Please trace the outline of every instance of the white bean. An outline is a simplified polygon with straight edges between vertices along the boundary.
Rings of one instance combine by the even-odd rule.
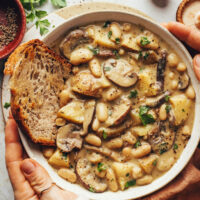
[[[70,94],[70,93],[69,89],[65,89],[64,91],[63,89],[59,95],[60,101],[60,107],[62,107],[66,105],[70,100],[71,99]]]
[[[129,131],[127,131],[123,136],[122,134],[122,138],[124,142],[130,144],[131,145],[135,144],[137,140],[135,136]]]
[[[131,158],[131,157],[132,153],[131,155],[132,151],[132,148],[130,147],[124,147],[122,150],[122,154],[127,158]]]
[[[167,118],[166,105],[167,104],[162,104],[159,111],[159,116],[160,120],[166,120]]]
[[[95,173],[98,177],[103,178],[106,176],[106,170],[99,171],[98,168],[95,168]]]
[[[43,155],[47,158],[50,158],[53,154],[55,150],[54,148],[48,147],[43,147],[42,150]]]
[[[107,120],[108,116],[108,109],[106,104],[104,103],[98,103],[96,109],[96,114],[99,121],[103,122]]]
[[[156,166],[158,170],[162,171],[166,171],[170,169],[174,163],[175,162],[174,157],[164,156],[166,157],[161,157],[159,158]]]
[[[116,138],[112,139],[106,143],[106,146],[111,149],[114,149],[121,148],[123,144],[123,140],[120,138]]]
[[[98,119],[96,117],[93,121],[92,125],[92,129],[95,131],[97,131],[99,128],[100,124]]]
[[[93,75],[98,78],[101,77],[102,73],[101,71],[101,67],[99,62],[98,59],[94,58],[89,62],[89,67]]]
[[[167,58],[168,64],[170,67],[176,67],[178,64],[179,60],[176,54],[172,53],[170,53]]]
[[[101,162],[103,158],[102,155],[101,155],[97,153],[93,152],[89,157],[89,161],[95,164],[100,163]]]
[[[85,141],[90,144],[98,147],[101,146],[101,139],[97,136],[93,134],[89,134],[85,137]]]
[[[191,131],[189,126],[188,125],[184,125],[182,129],[182,134],[187,135],[191,135]]]
[[[113,170],[110,168],[108,169],[107,170],[106,178],[107,180],[108,186],[111,191],[116,192],[118,190],[118,186],[117,182],[116,177]]]
[[[131,150],[133,151],[131,153],[134,158],[140,158],[144,156],[149,154],[151,151],[151,147],[149,143],[145,142],[141,142],[141,146],[140,146]]]
[[[124,55],[125,54],[125,50],[121,48],[119,50],[119,55]]]
[[[110,39],[115,42],[116,42],[116,39],[120,39],[121,37],[122,32],[121,34],[121,29],[119,25],[120,24],[114,23],[112,23],[110,27],[110,31],[112,32],[111,38]]]
[[[194,99],[196,95],[195,96],[195,92],[192,86],[191,85],[187,88],[186,92],[186,96],[190,99]]]
[[[62,168],[58,170],[58,175],[72,183],[75,183],[77,179],[77,177],[75,173],[69,169],[63,168]]]
[[[57,126],[64,126],[66,124],[66,120],[63,118],[56,118],[56,121],[55,122]]]
[[[141,178],[136,180],[136,184],[139,185],[145,185],[149,184],[153,181],[153,177],[150,175],[146,175]]]
[[[173,90],[177,89],[178,85],[178,81],[176,80],[172,80],[171,83],[171,87]]]
[[[111,101],[117,98],[121,95],[121,90],[117,89],[119,88],[114,88],[113,87],[109,88],[106,92],[105,96],[106,100]]]
[[[170,79],[173,79],[175,75],[174,72],[169,72],[168,76],[169,76]]]
[[[141,168],[142,167],[137,166],[139,165],[134,165],[132,171],[132,177],[135,179],[141,178],[143,176],[143,172]]]
[[[180,62],[177,67],[177,71],[182,72],[186,71],[187,68],[185,64],[181,62]]]

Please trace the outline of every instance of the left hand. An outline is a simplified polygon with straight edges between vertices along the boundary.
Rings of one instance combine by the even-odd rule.
[[[178,22],[170,22],[168,23],[163,23],[162,25],[166,28],[179,39],[184,42],[188,44],[191,47],[196,50],[200,52],[200,31],[195,30],[190,27],[185,25]],[[200,54],[197,54],[193,59],[193,68],[196,76],[199,81],[200,81]]]

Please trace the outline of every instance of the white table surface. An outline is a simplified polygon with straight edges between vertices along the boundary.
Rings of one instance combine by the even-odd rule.
[[[107,2],[119,3],[124,5],[133,7],[145,13],[151,17],[156,21],[159,22],[163,22],[174,21],[175,19],[176,11],[181,1],[182,0],[107,0]],[[10,183],[5,164],[5,158],[4,160],[5,154],[4,132],[4,125],[3,118],[2,114],[1,107],[0,105],[0,200],[14,200],[12,187]],[[68,6],[74,5],[79,3],[94,2],[98,0],[67,0],[67,6]],[[48,0],[48,2],[41,8],[44,10],[48,11],[48,13],[52,12],[56,9],[51,5],[50,0]],[[1,85],[3,74],[3,64],[0,60],[0,83]],[[106,2],[106,0],[101,0],[101,2]],[[0,94],[1,96],[1,92],[0,90]],[[30,26],[29,24],[28,29]],[[0,89],[1,91],[1,86]]]

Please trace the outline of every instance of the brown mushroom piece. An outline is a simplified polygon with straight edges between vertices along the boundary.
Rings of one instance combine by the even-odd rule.
[[[104,49],[100,48],[97,54],[99,57],[110,57],[115,56],[115,55],[112,50],[103,48]]]
[[[81,149],[83,140],[80,136],[80,131],[81,133],[80,127],[74,124],[67,124],[67,125],[60,128],[58,130],[56,142],[58,148],[59,148],[64,152],[70,152],[75,148]]]
[[[170,123],[166,121],[167,122],[160,122],[157,127],[158,128],[153,129],[151,133],[148,134],[148,142],[149,142],[151,146],[153,151],[156,153],[162,154],[163,153],[171,149],[172,148],[176,138],[176,129],[174,126],[174,130],[170,125]]]
[[[95,100],[89,100],[87,101],[86,101],[84,105],[85,109],[84,115],[83,128],[83,132],[81,132],[81,135],[86,135],[88,131],[88,128],[92,120],[95,108],[95,104],[96,104]]]
[[[117,126],[111,127],[100,127],[97,131],[97,132],[101,137],[106,134],[106,139],[107,137],[110,138],[115,137],[117,136],[132,125],[133,121],[132,123],[132,119],[131,121],[130,119],[126,121],[122,124]]]
[[[72,77],[71,82],[72,89],[73,91],[83,95],[94,97],[99,98],[97,97],[101,97],[102,86],[101,81],[101,80],[96,78],[88,71],[82,71],[84,72],[79,72],[79,73]]]
[[[165,97],[169,96],[170,94],[170,92],[169,91],[165,91],[163,94],[159,95],[160,96],[146,98],[145,105],[151,107],[156,107],[160,105],[165,101]]]
[[[85,158],[81,158],[77,161],[76,168],[76,174],[77,174],[80,181],[83,185],[84,187],[93,192],[99,193],[104,192],[107,188],[107,184],[105,179],[102,179],[97,176],[96,177],[95,170],[96,166],[92,166],[90,162]]]
[[[75,30],[69,33],[64,39],[61,43],[60,46],[60,50],[63,55],[67,58],[70,59],[71,52],[79,45],[81,44],[90,43],[92,41],[83,30],[78,29],[76,30]]]
[[[178,88],[179,90],[183,90],[187,88],[189,86],[190,80],[189,76],[185,73],[181,74],[180,74],[178,82]]]
[[[135,72],[134,67],[129,64],[126,60],[122,59],[111,59],[113,58],[106,60],[103,64],[104,73],[107,78],[116,84],[122,87],[128,87],[132,86],[137,82],[138,78],[137,74]]]
[[[107,124],[105,125],[112,126],[117,125],[121,123],[125,118],[129,112],[131,108],[131,103],[129,99],[120,99],[120,100],[117,104],[112,106],[111,110],[109,110],[111,114],[109,116],[105,123]]]

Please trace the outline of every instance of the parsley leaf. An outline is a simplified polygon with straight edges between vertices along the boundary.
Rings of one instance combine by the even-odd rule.
[[[127,173],[126,176],[127,177],[131,174]]]
[[[113,52],[117,60],[118,59],[120,58],[119,54],[117,50],[114,50]]]
[[[143,57],[145,61],[146,59],[147,61],[147,59],[149,55],[149,53],[147,51]]]
[[[8,109],[10,107],[10,103],[9,102],[5,102],[4,107],[4,108]]]
[[[133,180],[127,181],[125,185],[125,187],[126,189],[130,187],[130,186],[134,186],[136,184],[136,180],[134,178]]]
[[[62,156],[66,161],[68,154],[66,152],[62,152]]]
[[[147,106],[140,106],[139,116],[141,120],[143,125],[145,125],[150,124],[155,122],[155,120],[152,115],[147,113],[149,109]]]
[[[138,93],[137,90],[134,90],[130,91],[130,93],[128,97],[131,98],[136,98]]]
[[[110,21],[106,21],[103,26],[103,28],[107,28],[111,23]]]
[[[141,37],[140,44],[143,46],[145,46],[150,43],[150,42],[147,37]]]
[[[161,144],[160,143],[159,149],[160,147],[160,152],[159,150],[160,155],[164,153],[168,150],[167,143],[166,142]]]
[[[178,149],[178,145],[175,143],[173,147],[173,151],[174,150]]]
[[[106,134],[105,130],[103,130],[103,139],[106,139],[107,137],[107,132]]]
[[[165,109],[167,113],[169,113],[171,109],[171,105],[166,105]]]
[[[166,97],[165,95],[165,101],[168,102],[170,97],[168,94]]]
[[[89,189],[90,192],[95,192],[94,188],[90,186]]]
[[[120,38],[116,38],[115,40],[116,44],[120,44]]]
[[[38,28],[39,26],[40,30],[40,35],[44,35],[48,33],[48,27],[50,26],[50,22],[46,19],[44,20],[40,20],[36,21],[36,28]]]
[[[142,51],[140,51],[138,55],[138,59],[137,57],[138,60],[143,57]]]
[[[157,164],[157,160],[158,159],[154,160],[152,164],[154,165],[152,166],[156,166]]]
[[[102,163],[98,163],[97,170],[100,172],[104,170],[106,170],[106,166]]]
[[[97,55],[99,52],[99,48],[95,48],[88,46],[88,49],[93,52],[94,55]]]
[[[111,67],[104,67],[105,72],[106,71],[110,71],[111,69]]]
[[[137,148],[142,145],[141,144],[140,140],[137,140],[137,141],[134,146],[136,148]]]
[[[66,6],[66,0],[51,0],[51,3],[56,7],[57,7],[61,8]]]
[[[47,12],[45,11],[40,10],[36,10],[35,13],[36,16],[40,19],[46,16],[47,16]]]
[[[32,22],[34,21],[35,17],[35,16],[32,12],[30,13],[26,16],[26,21],[27,23]]]
[[[108,38],[110,39],[112,35],[112,31],[109,31],[108,34]]]

